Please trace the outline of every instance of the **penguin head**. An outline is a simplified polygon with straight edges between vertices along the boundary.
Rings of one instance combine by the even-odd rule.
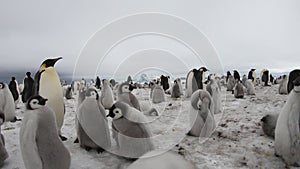
[[[298,93],[299,91],[300,93],[300,76],[299,76],[293,81],[294,87],[294,91]]]
[[[26,72],[26,76],[29,77],[31,76],[31,72]]]
[[[98,92],[94,89],[93,88],[89,88],[88,90],[87,88],[86,94],[86,98],[93,98],[97,100],[99,99],[99,97]]]
[[[252,72],[256,70],[257,69],[251,69]]]
[[[205,72],[209,70],[205,67],[201,67],[200,66],[199,71]]]
[[[45,70],[45,69],[50,67],[54,67],[55,63],[59,60],[63,58],[61,57],[57,57],[59,58],[47,59],[44,61],[43,62],[40,67],[40,71]]]
[[[17,79],[14,77],[13,76],[11,80],[14,81]]]
[[[2,125],[4,123],[5,119],[5,114],[1,112],[0,113],[0,125]]]
[[[122,104],[119,104],[122,102],[116,102],[109,110],[109,115],[108,113],[107,117],[111,117],[112,119],[116,120],[122,117],[123,117],[123,113],[125,113],[122,111],[127,111],[123,108]]]
[[[32,110],[37,109],[46,105],[46,101],[49,99],[43,98],[43,97],[39,95],[35,95],[35,96],[30,97],[27,102],[26,106],[28,110]]]
[[[0,89],[4,89],[5,88],[5,84],[2,82],[0,82]]]
[[[128,83],[129,82],[126,82],[122,83],[119,87],[119,91],[118,89],[119,94],[126,93],[128,93],[132,91],[133,90],[133,86]]]

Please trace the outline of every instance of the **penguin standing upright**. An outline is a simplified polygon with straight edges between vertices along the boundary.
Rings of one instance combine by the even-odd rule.
[[[104,108],[107,109],[111,108],[112,104],[113,106],[114,99],[113,92],[110,86],[110,84],[108,80],[104,79],[103,82],[103,88],[101,92],[100,99],[100,101]]]
[[[67,138],[61,135],[61,129],[63,125],[64,119],[65,108],[64,107],[63,92],[61,88],[60,78],[59,77],[54,67],[55,63],[59,60],[63,58],[61,57],[57,57],[59,58],[51,59],[46,59],[41,65],[38,71],[35,76],[34,87],[34,94],[39,95],[48,99],[47,106],[49,106],[55,113],[57,127],[59,135],[63,141],[67,139]]]
[[[230,71],[227,71],[226,79],[226,83],[228,83],[229,76],[233,76],[232,75]]]
[[[276,124],[275,133],[275,153],[283,158],[285,162],[289,165],[294,165],[300,167],[300,133],[299,129],[300,123],[300,77],[298,77],[293,81],[294,87],[289,94],[287,100],[280,113]]]
[[[47,99],[42,97],[38,95],[36,95],[29,98],[26,106],[26,110],[24,113],[24,117],[22,121],[22,125],[20,129],[20,134],[19,138],[21,151],[24,163],[27,169],[69,169],[70,165],[71,158],[69,152],[60,139],[58,135],[54,111],[46,105]]]
[[[31,73],[29,72],[27,72],[25,77],[23,81],[24,87],[22,94],[22,102],[25,103],[27,102],[28,98],[32,96],[33,94],[33,89],[34,81],[31,76]]]
[[[17,108],[17,105],[19,101],[19,96],[18,85],[16,81],[15,77],[12,77],[12,78],[8,86],[9,86],[9,88],[13,96],[15,104],[15,108]]]
[[[251,79],[248,79],[247,81],[246,79],[245,86],[247,90],[247,94],[250,95],[255,95],[255,90],[254,85]]]
[[[235,85],[235,81],[233,76],[231,75],[229,75],[228,78],[226,86],[227,87],[227,91],[232,91],[232,93]]]
[[[296,69],[292,71],[289,73],[288,84],[288,85],[287,89],[289,94],[290,92],[293,88],[294,86],[293,82],[296,78],[300,76],[300,69]]]
[[[255,70],[257,69],[251,69],[248,74],[248,79],[251,79],[254,85],[255,87],[256,85],[256,74]]]
[[[222,112],[221,107],[222,106],[221,103],[221,89],[219,85],[218,84],[216,79],[211,79],[209,83],[206,87],[206,89],[210,94],[214,103],[214,114],[217,114]]]
[[[101,83],[101,81],[98,75],[96,78],[95,88],[96,87],[98,89],[100,89]]]
[[[235,80],[240,80],[240,75],[238,71],[236,70],[234,70],[233,76]]]
[[[86,92],[86,97],[79,107],[78,106],[77,115],[78,122],[77,125],[77,135],[79,140],[80,146],[88,151],[91,149],[97,149],[98,153],[108,149],[111,145],[110,135],[109,130],[108,123],[105,110],[99,101],[99,95],[95,89],[90,88]]]
[[[183,90],[181,80],[182,79],[178,78],[176,79],[178,86],[179,84],[180,94],[183,95]]]
[[[153,103],[160,103],[165,101],[165,95],[164,91],[161,86],[154,84],[154,87],[151,97]]]
[[[129,82],[125,82],[121,84],[120,84],[118,88],[117,97],[117,99],[118,101],[122,101],[135,108],[140,111],[141,111],[140,103],[139,102],[135,95],[130,92],[133,90],[133,86],[128,83]]]
[[[162,88],[163,86],[164,91],[168,90],[170,86],[169,85],[169,80],[168,76],[161,75],[160,80],[162,81],[160,81]]]
[[[173,86],[172,87],[171,94],[171,98],[180,98],[181,94],[180,95],[180,90],[178,82],[175,80]]]
[[[268,84],[270,80],[270,76],[269,71],[268,69],[263,69],[261,73],[261,81],[264,82],[264,86],[271,86]]]
[[[209,70],[206,69],[208,68],[202,67],[199,69],[194,69],[189,72],[187,76],[186,85],[186,97],[190,97],[192,94],[194,92],[199,89],[203,89],[203,82],[205,79],[205,72]]]
[[[106,116],[113,118],[112,125],[113,133],[113,137],[116,141],[119,147],[118,154],[128,158],[138,158],[149,151],[153,150],[154,148],[153,142],[151,137],[152,133],[147,124],[147,120],[145,116],[140,112],[136,109],[131,107],[124,102],[117,101],[108,112],[110,113]]]
[[[3,112],[5,115],[5,121],[8,122],[8,121],[15,122],[17,119],[15,113],[15,105],[13,97],[9,89],[7,84],[2,82],[0,82],[0,112]]]
[[[244,88],[240,80],[237,80],[234,88],[234,97],[237,98],[243,98],[244,96]]]
[[[288,89],[287,91],[288,85],[288,79],[286,75],[283,75],[282,79],[279,86],[279,94],[288,94]]]
[[[4,113],[0,112],[0,167],[2,167],[4,162],[8,157],[8,155],[7,151],[5,147],[5,142],[4,137],[1,132],[1,126],[5,121],[5,117]]]

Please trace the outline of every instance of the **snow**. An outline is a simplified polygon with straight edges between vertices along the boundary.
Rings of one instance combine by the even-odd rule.
[[[205,140],[185,135],[188,131],[189,122],[188,118],[189,98],[171,99],[170,95],[166,95],[166,102],[158,104],[152,104],[159,112],[159,116],[147,116],[150,120],[150,127],[154,135],[154,143],[157,149],[161,149],[166,150],[171,149],[180,153],[189,161],[193,163],[199,168],[285,168],[286,166],[282,160],[274,155],[274,140],[264,135],[261,126],[260,119],[265,115],[269,113],[279,113],[288,95],[278,95],[278,85],[274,85],[270,87],[256,87],[256,96],[247,96],[243,99],[238,99],[234,98],[231,92],[226,92],[226,88],[222,87],[222,94],[223,114],[218,114],[215,116],[218,125],[211,137]],[[75,124],[76,100],[65,100],[66,110],[64,125],[62,129],[62,134],[68,138],[64,143],[72,155],[71,168],[74,169],[111,168],[109,169],[125,168],[132,162],[116,155],[106,152],[99,154],[95,151],[88,152],[72,142],[75,140]],[[5,161],[3,169],[21,169],[25,168],[23,163],[19,145],[19,131],[21,124],[21,120],[14,123],[6,123],[1,126],[6,143],[6,148],[9,154],[9,158]],[[138,89],[134,92],[140,101],[149,102],[149,97],[150,89]],[[23,103],[19,103],[16,111],[18,118],[23,118],[23,113],[25,108]]]

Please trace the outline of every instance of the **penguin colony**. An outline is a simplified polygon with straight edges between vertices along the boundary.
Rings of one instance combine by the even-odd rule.
[[[97,75],[96,84],[92,79],[88,84],[84,78],[80,81],[75,81],[63,91],[59,76],[54,67],[57,61],[63,58],[47,59],[43,61],[33,79],[30,72],[26,72],[23,84],[19,84],[13,76],[9,84],[0,82],[0,124],[17,121],[15,113],[19,99],[26,105],[19,136],[20,148],[24,164],[27,169],[31,168],[60,169],[70,168],[71,158],[69,150],[65,147],[64,142],[67,138],[61,134],[65,114],[64,99],[72,99],[77,96],[77,104],[75,120],[77,139],[80,147],[87,151],[94,150],[100,153],[111,150],[112,142],[111,137],[116,142],[119,155],[129,159],[139,159],[130,165],[128,169],[145,168],[152,165],[156,168],[168,169],[175,168],[194,168],[196,167],[176,153],[169,151],[164,153],[157,151],[151,137],[153,136],[151,129],[148,125],[146,115],[152,114],[143,112],[142,105],[132,91],[138,87],[144,87],[148,85],[134,84],[132,79],[129,75],[126,82],[118,83],[113,79],[101,81]],[[251,69],[248,74],[241,77],[237,70],[233,70],[233,75],[228,71],[226,77],[219,78],[211,74],[206,82],[205,73],[209,70],[203,67],[193,69],[188,72],[185,85],[185,90],[183,89],[181,79],[175,79],[172,85],[170,76],[161,75],[159,79],[149,83],[150,91],[150,99],[153,104],[159,104],[166,101],[166,95],[174,99],[185,98],[190,100],[189,109],[189,130],[187,135],[197,137],[208,137],[214,132],[216,125],[214,114],[222,112],[222,103],[221,82],[235,98],[243,99],[245,94],[254,96],[257,83],[255,69]],[[275,152],[290,166],[300,166],[300,135],[299,131],[300,119],[300,70],[295,70],[279,79],[274,79],[268,69],[263,69],[260,79],[265,87],[279,82],[279,94],[288,94],[288,99],[280,113],[267,115],[262,118],[262,128],[265,134],[275,139]],[[5,137],[1,133],[0,127],[0,168],[9,156],[5,147]],[[157,110],[150,108],[154,112],[158,114]],[[152,156],[155,152],[159,155]],[[111,124],[108,122],[111,117]]]

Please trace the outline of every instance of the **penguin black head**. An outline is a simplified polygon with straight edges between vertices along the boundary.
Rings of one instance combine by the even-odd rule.
[[[12,77],[12,81],[15,81],[17,79],[14,77]]]
[[[257,69],[251,69],[252,72],[256,70]]]
[[[118,119],[122,117],[123,116],[122,111],[121,109],[116,106],[116,104],[112,104],[114,105],[109,109],[109,115],[108,113],[107,117],[111,117],[113,119]]]
[[[49,99],[43,98],[43,97],[39,95],[34,95],[36,96],[31,96],[28,100],[26,106],[26,107],[28,110],[32,110],[42,107],[46,105],[46,101]]]
[[[26,72],[26,74],[29,78],[31,76],[31,72]]]
[[[51,59],[47,59],[44,61],[43,62],[40,67],[42,69],[44,69],[50,67],[54,67],[55,63],[59,60],[63,58],[62,57],[58,57],[58,58]]]
[[[97,101],[99,98],[98,92],[94,89],[92,88],[88,88],[90,89],[87,89],[86,93],[86,97],[89,98],[95,98]]]
[[[0,82],[0,89],[4,89],[5,85],[3,82]]]
[[[300,86],[300,76],[298,76],[293,82],[294,86]]]
[[[199,70],[203,72],[205,72],[209,70],[205,67],[200,67]]]
[[[4,123],[5,119],[5,114],[1,112],[0,115],[0,125],[2,125]]]

